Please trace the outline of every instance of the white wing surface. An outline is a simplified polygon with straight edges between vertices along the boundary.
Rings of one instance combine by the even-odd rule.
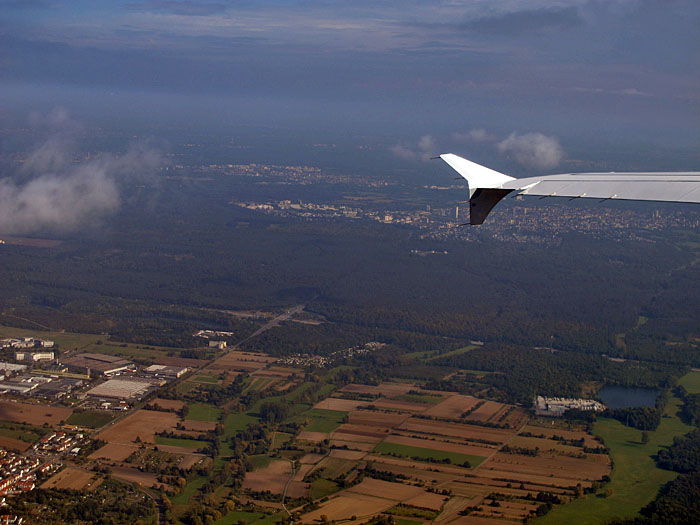
[[[470,196],[470,224],[481,224],[494,206],[506,195],[512,192],[517,194],[547,197],[588,198],[603,200],[609,199],[691,203],[700,203],[700,172],[681,172],[585,173],[550,175],[516,179],[494,171],[452,154],[444,154],[439,156],[468,181]]]

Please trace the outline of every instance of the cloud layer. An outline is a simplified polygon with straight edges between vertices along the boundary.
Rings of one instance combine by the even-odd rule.
[[[558,166],[565,157],[565,152],[557,138],[553,136],[547,136],[538,132],[532,132],[521,134],[514,132],[504,139],[500,140],[494,135],[482,128],[478,128],[465,132],[453,132],[450,136],[451,141],[462,144],[484,144],[488,147],[492,147],[502,154],[512,158],[524,167],[542,170],[547,170]],[[414,149],[401,144],[397,144],[389,149],[398,157],[405,160],[427,160],[442,153],[447,153],[449,149],[441,149],[432,135],[423,135]]]
[[[132,146],[124,155],[118,156],[104,154],[78,162],[71,146],[76,125],[60,112],[54,112],[41,122],[49,127],[49,136],[29,154],[22,166],[13,176],[0,178],[0,231],[4,234],[26,234],[39,231],[66,231],[85,225],[117,210],[120,204],[120,189],[122,185],[150,174],[163,161],[157,151],[141,145]]]
[[[497,145],[500,152],[512,155],[521,165],[532,168],[541,169],[550,169],[558,166],[564,157],[564,152],[557,138],[545,136],[541,133],[528,133],[520,135],[516,133],[512,133],[504,140]]]

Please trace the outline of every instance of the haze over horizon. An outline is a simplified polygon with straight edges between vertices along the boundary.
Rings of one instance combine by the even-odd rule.
[[[454,1],[329,3],[316,1],[228,2],[147,0],[71,2],[6,0],[0,3],[3,77],[1,90],[5,116],[64,106],[79,119],[110,119],[119,125],[133,120],[162,126],[176,125],[191,129],[218,129],[233,125],[269,126],[300,132],[343,134],[380,133],[396,139],[399,157],[418,159],[431,148],[420,137],[450,137],[473,143],[493,135],[495,143],[530,133],[573,141],[593,140],[691,148],[699,142],[699,38],[696,29],[700,5],[691,1],[622,0],[613,2],[528,0],[519,2]]]

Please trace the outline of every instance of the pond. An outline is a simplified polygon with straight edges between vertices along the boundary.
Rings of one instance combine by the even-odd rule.
[[[622,387],[624,386],[605,386],[598,392],[598,396],[605,405],[609,408],[621,408],[654,406],[660,391],[654,388]]]

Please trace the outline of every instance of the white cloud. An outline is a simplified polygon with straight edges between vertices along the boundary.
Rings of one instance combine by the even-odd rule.
[[[390,149],[394,154],[400,158],[407,160],[419,160],[426,161],[438,155],[437,145],[435,139],[430,135],[422,135],[418,141],[415,150],[400,144],[394,145]]]
[[[492,139],[492,138],[485,129],[481,128],[473,129],[468,132],[456,132],[452,133],[452,138],[457,141],[462,142],[483,142]]]
[[[77,127],[64,115],[65,125],[50,115],[46,120],[32,122],[47,126],[50,132],[48,138],[28,156],[21,169],[12,177],[0,177],[0,232],[7,234],[24,234],[40,230],[70,230],[117,210],[120,204],[120,183],[147,175],[162,162],[159,153],[143,145],[132,146],[123,156],[101,155],[77,164],[69,145],[72,141],[72,131]]]
[[[540,133],[530,133],[522,134],[512,133],[507,138],[498,144],[498,148],[501,153],[511,154],[522,166],[540,169],[549,169],[557,166],[561,162],[565,155],[564,151],[556,137],[548,137]]]

